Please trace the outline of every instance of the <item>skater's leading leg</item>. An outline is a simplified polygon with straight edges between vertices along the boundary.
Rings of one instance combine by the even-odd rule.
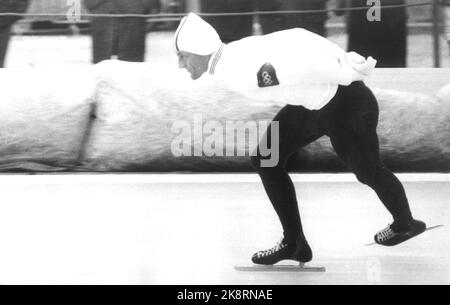
[[[312,258],[312,254],[308,244],[304,235],[299,211],[295,188],[286,168],[286,164],[290,156],[302,147],[312,142],[321,136],[317,126],[317,117],[316,112],[308,110],[300,106],[285,106],[273,120],[279,124],[278,134],[272,134],[272,128],[269,128],[258,148],[258,152],[256,156],[252,157],[252,163],[261,178],[267,194],[279,218],[283,228],[284,234],[284,239],[274,248],[270,250],[261,252],[262,260],[254,260],[255,263],[269,264],[273,264],[294,254],[280,254],[279,251],[283,251],[287,253],[291,252],[294,247],[302,253],[297,253],[297,259],[308,263]],[[272,167],[264,166],[261,162],[266,158],[261,155],[261,147],[271,147],[272,144],[277,142],[274,137],[278,138],[279,163]]]

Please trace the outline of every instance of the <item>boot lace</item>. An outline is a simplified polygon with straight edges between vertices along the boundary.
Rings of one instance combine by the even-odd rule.
[[[287,245],[284,241],[284,238],[282,238],[273,248],[266,250],[261,251],[257,253],[257,257],[260,258],[266,257],[276,253],[277,252],[287,247]]]
[[[377,234],[377,238],[379,242],[383,242],[387,241],[392,238],[394,237],[395,233],[392,229],[390,225],[389,227],[388,227],[381,231]]]

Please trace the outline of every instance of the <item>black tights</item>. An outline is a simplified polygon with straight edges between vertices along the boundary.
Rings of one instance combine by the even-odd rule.
[[[306,240],[303,233],[296,195],[294,186],[285,167],[290,156],[303,147],[325,135],[329,136],[332,144],[337,154],[351,171],[355,174],[360,182],[369,186],[374,190],[394,219],[394,225],[401,227],[409,223],[412,217],[405,191],[401,183],[390,170],[386,168],[380,159],[378,138],[376,130],[378,122],[379,110],[376,98],[363,82],[356,82],[346,87],[339,87],[337,94],[325,107],[317,111],[309,110],[301,106],[288,105],[281,110],[273,120],[279,122],[279,164],[274,167],[261,167],[261,160],[265,158],[259,155],[252,158],[252,163],[262,179],[265,189],[280,219],[284,232],[286,242],[290,243]],[[270,127],[267,133],[267,140],[271,142]]]

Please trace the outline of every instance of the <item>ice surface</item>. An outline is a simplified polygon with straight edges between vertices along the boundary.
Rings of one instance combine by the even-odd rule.
[[[281,228],[256,175],[187,175],[142,175],[94,176],[89,175],[16,176],[0,176],[0,190],[3,196],[0,206],[0,284],[18,283],[171,284],[428,284],[450,284],[449,217],[450,180],[447,175],[433,176],[417,176],[414,180],[402,176],[415,216],[433,225],[446,224],[444,228],[429,232],[395,248],[367,247],[363,245],[372,241],[373,234],[390,222],[390,218],[372,191],[359,183],[350,175],[333,175],[295,176],[296,184],[305,231],[315,254],[314,264],[326,266],[327,272],[323,274],[261,273],[256,274],[236,272],[233,266],[247,264],[253,252],[273,246],[281,235]]]

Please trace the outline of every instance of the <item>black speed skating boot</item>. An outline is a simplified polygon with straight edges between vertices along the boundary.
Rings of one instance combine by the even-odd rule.
[[[377,233],[374,238],[375,242],[381,245],[390,247],[395,246],[404,242],[425,232],[427,228],[425,223],[421,221],[416,220],[412,220],[408,225],[400,227],[396,227],[395,224],[391,225]]]
[[[273,248],[255,253],[252,258],[252,263],[259,265],[274,265],[282,261],[287,260],[291,260],[296,261],[300,263],[306,263],[311,261],[313,257],[312,251],[310,247],[306,241],[303,241],[291,244],[286,243],[284,237],[281,241],[276,244]]]

